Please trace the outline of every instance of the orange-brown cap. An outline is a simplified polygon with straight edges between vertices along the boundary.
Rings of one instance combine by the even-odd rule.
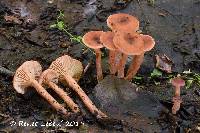
[[[144,42],[142,38],[139,34],[132,32],[116,32],[116,33],[113,39],[114,44],[117,48],[117,49],[123,53],[127,54],[128,55],[139,55],[143,53],[144,51]]]
[[[117,49],[114,45],[113,41],[114,35],[114,33],[110,31],[106,32],[103,32],[100,37],[100,40],[105,47],[110,50],[116,50]]]
[[[109,16],[107,20],[107,23],[108,27],[114,31],[116,30],[117,31],[124,31],[137,32],[135,31],[139,30],[139,22],[137,18],[128,14],[122,13],[117,13],[119,14],[114,14]]]
[[[24,94],[26,92],[26,88],[30,86],[31,86],[31,80],[38,80],[39,77],[42,72],[42,68],[40,64],[36,61],[27,61],[23,63],[16,71],[15,76],[14,74],[13,85],[14,89],[19,93]]]
[[[140,35],[143,39],[144,43],[144,49],[145,53],[146,51],[150,51],[155,45],[155,41],[154,40],[151,36],[147,35],[140,34]]]
[[[83,67],[81,62],[75,59],[74,59],[67,55],[63,55],[65,56],[62,56],[58,58],[54,61],[51,64],[49,68],[52,69],[61,75],[68,75],[72,77],[77,81],[79,80],[83,71]]]
[[[103,46],[100,40],[100,37],[103,32],[104,31],[91,31],[87,33],[83,36],[82,40],[85,45],[90,48],[94,49],[98,49],[103,47]]]

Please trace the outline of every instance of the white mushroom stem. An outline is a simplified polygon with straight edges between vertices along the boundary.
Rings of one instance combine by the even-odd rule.
[[[104,113],[97,109],[97,108],[90,99],[81,88],[77,83],[72,77],[68,75],[64,75],[64,78],[67,83],[79,96],[81,98],[83,102],[90,112],[98,118],[104,118],[108,116],[104,114]]]
[[[60,112],[65,115],[70,115],[69,111],[68,113],[67,110],[60,104],[46,91],[36,80],[32,80],[31,83],[31,84],[41,96],[45,99],[59,112]]]
[[[76,113],[80,112],[80,110],[77,104],[73,102],[73,101],[63,89],[59,88],[56,84],[52,82],[48,82],[47,84],[48,84],[50,88],[51,88],[65,101],[72,111]]]
[[[99,49],[95,49],[96,59],[96,66],[97,78],[98,82],[102,80],[103,78],[102,68],[101,61],[101,50]]]
[[[116,51],[112,50],[110,50],[109,53],[109,60],[110,68],[110,72],[113,76],[115,74],[117,69],[116,68]]]
[[[126,80],[130,80],[135,76],[139,69],[143,61],[144,57],[144,53],[140,54],[142,55],[135,55],[131,64],[127,72],[127,76],[125,78]]]
[[[126,63],[128,56],[129,55],[124,54],[123,52],[121,55],[121,58],[119,62],[118,69],[118,78],[124,78],[124,71]]]

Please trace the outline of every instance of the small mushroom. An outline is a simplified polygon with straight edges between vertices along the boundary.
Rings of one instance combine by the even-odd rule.
[[[180,109],[180,105],[182,101],[180,96],[180,92],[181,86],[182,88],[185,84],[185,81],[183,79],[182,80],[180,76],[177,76],[177,77],[171,80],[172,85],[175,87],[175,94],[172,101],[173,101],[174,104],[172,108],[172,113],[175,114],[176,114],[176,112]]]
[[[118,76],[119,78],[123,78],[124,76],[124,70],[127,58],[128,58],[128,55],[139,55],[143,52],[144,48],[144,42],[142,38],[139,34],[132,32],[116,32],[116,33],[113,40],[115,47],[117,47],[118,50],[122,52],[122,58],[120,60],[118,68]]]
[[[40,64],[36,61],[26,61],[17,69],[15,75],[14,74],[13,85],[14,89],[19,93],[23,94],[27,92],[28,87],[34,87],[39,94],[45,99],[59,112],[60,112],[65,115],[70,115],[65,108],[56,101],[37,81],[39,77],[42,72],[42,68]]]
[[[104,31],[91,31],[87,33],[83,36],[82,40],[83,42],[86,46],[95,50],[96,58],[96,64],[97,78],[98,82],[102,80],[103,78],[102,70],[101,61],[101,52],[100,48],[103,48],[103,46],[100,40],[100,37],[103,32]]]
[[[90,99],[85,93],[75,80],[70,74],[73,74],[70,72],[70,68],[71,66],[72,60],[76,60],[74,59],[73,59],[69,56],[65,55],[63,56],[58,58],[54,61],[52,63],[49,68],[54,70],[55,71],[60,74],[60,75],[66,82],[79,96],[82,100],[83,102],[90,112],[98,118],[104,118],[108,116],[104,114],[104,113],[97,109],[97,108]],[[73,66],[76,67],[75,63]]]
[[[125,78],[126,80],[130,80],[135,76],[141,65],[143,61],[144,57],[144,53],[151,50],[155,45],[155,41],[154,40],[151,36],[147,35],[144,35],[140,34],[140,35],[142,38],[144,42],[144,48],[142,53],[138,55],[136,53],[133,60],[127,72],[127,74]]]
[[[40,77],[39,82],[41,84],[45,84],[49,86],[51,88],[65,101],[72,111],[76,113],[80,112],[80,110],[77,104],[76,105],[73,101],[64,90],[57,86],[56,83],[58,83],[59,75],[58,73],[51,69],[48,69],[43,72],[42,73]]]
[[[139,22],[137,18],[128,14],[122,13],[118,13],[116,14],[110,15],[107,20],[107,24],[110,29],[112,29],[112,31],[118,31],[133,32],[137,32],[135,31],[139,30]]]
[[[180,97],[180,91],[181,87],[185,86],[185,81],[183,79],[182,80],[180,76],[177,77],[171,80],[172,85],[175,87],[175,96]]]
[[[110,73],[114,75],[115,74],[117,69],[116,64],[117,66],[116,61],[116,55],[118,52],[117,48],[115,47],[113,42],[114,34],[113,32],[109,31],[107,32],[103,32],[101,36],[100,35],[100,40],[104,46],[108,49],[109,49],[109,61],[110,69]]]

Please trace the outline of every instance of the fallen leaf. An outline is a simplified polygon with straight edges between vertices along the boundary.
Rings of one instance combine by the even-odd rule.
[[[171,68],[173,64],[173,63],[165,54],[161,56],[157,55],[155,55],[156,59],[156,68],[160,68],[159,69],[168,73],[171,73]]]

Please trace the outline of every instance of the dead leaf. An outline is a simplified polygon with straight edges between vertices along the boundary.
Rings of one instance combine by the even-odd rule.
[[[164,71],[168,73],[171,73],[171,68],[173,64],[173,63],[165,54],[161,56],[157,55],[155,55],[156,59],[156,68],[160,68],[159,69]]]

